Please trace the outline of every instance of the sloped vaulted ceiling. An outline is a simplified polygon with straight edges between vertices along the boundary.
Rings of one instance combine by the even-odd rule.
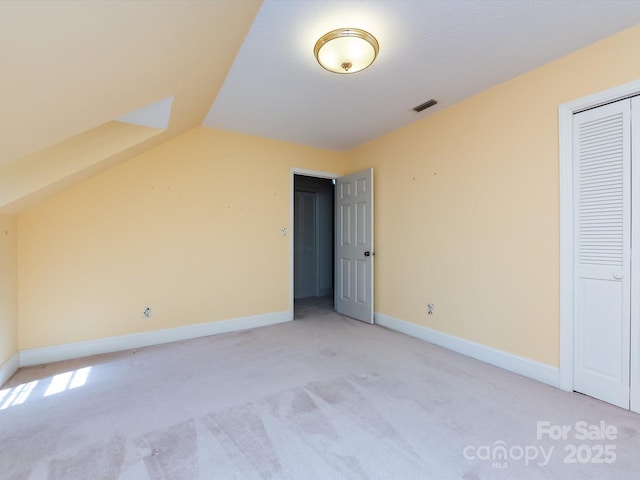
[[[191,128],[202,125],[334,150],[347,150],[423,117],[640,22],[639,0],[219,0],[0,0],[0,212],[14,213],[63,188],[110,167]],[[380,53],[372,67],[353,75],[337,75],[324,71],[313,58],[313,44],[323,33],[342,26],[368,29],[380,40]],[[439,104],[417,115],[411,108],[433,97]]]
[[[186,1],[6,1],[0,2],[0,98],[0,211],[14,212],[47,194],[91,175],[200,124],[221,87],[229,69],[261,5],[260,1],[246,0]],[[166,115],[167,107],[171,110],[168,124],[161,118],[139,121],[151,115]]]

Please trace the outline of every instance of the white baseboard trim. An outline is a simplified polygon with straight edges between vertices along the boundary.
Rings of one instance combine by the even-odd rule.
[[[83,357],[167,343],[218,334],[238,331],[281,323],[293,320],[290,310],[272,313],[186,326],[127,335],[53,346],[23,350],[19,352],[19,366],[30,366]]]
[[[405,321],[397,319],[381,313],[375,313],[375,323],[388,328],[431,343],[504,369],[555,387],[559,387],[559,368],[499,350],[480,344],[466,340]]]
[[[18,351],[0,366],[0,388],[16,373],[20,366],[19,361],[20,359]]]

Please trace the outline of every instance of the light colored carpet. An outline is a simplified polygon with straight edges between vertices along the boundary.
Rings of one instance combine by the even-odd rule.
[[[640,416],[578,394],[567,393],[392,331],[346,319],[309,301],[297,307],[297,321],[262,328],[20,370],[0,392],[0,478],[8,480],[41,479],[172,479],[317,479],[328,480],[351,479],[636,479],[640,474]],[[582,421],[609,429],[609,438],[589,440],[577,439]],[[550,426],[570,426],[566,439],[537,438],[537,421]]]

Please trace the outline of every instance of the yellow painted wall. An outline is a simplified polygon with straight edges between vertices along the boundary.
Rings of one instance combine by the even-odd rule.
[[[348,172],[371,166],[375,173],[376,311],[420,325],[555,366],[559,365],[559,200],[558,105],[640,78],[640,62],[635,61],[640,45],[640,25],[500,85],[351,151],[347,167]],[[435,316],[427,317],[427,303],[435,304]]]
[[[284,225],[290,233],[290,167],[343,173],[345,155],[266,139],[199,127],[113,168],[18,215],[19,241],[19,349],[26,349],[289,310],[290,266],[289,237],[281,237],[280,230]],[[142,319],[142,307],[151,306],[151,319]]]
[[[280,236],[280,227],[289,225],[290,166],[340,173],[375,167],[376,311],[551,365],[559,365],[559,240],[558,105],[596,92],[640,78],[640,64],[632,59],[640,46],[640,26],[621,33],[459,103],[350,152],[343,154],[198,127],[18,215],[19,349],[25,349],[287,310],[289,299],[289,239]],[[141,308],[151,305],[152,319],[142,320]],[[426,317],[426,303],[435,303],[435,316]]]
[[[18,327],[17,300],[17,234],[16,216],[0,215],[0,366],[18,351],[17,332]]]

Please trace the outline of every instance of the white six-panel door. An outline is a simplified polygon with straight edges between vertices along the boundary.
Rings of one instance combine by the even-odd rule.
[[[628,409],[630,404],[631,266],[631,106],[631,100],[627,99],[579,113],[574,116],[574,212],[574,286],[574,390]]]
[[[337,312],[368,323],[374,323],[373,310],[373,169],[362,171],[336,179],[335,202],[335,308]]]

